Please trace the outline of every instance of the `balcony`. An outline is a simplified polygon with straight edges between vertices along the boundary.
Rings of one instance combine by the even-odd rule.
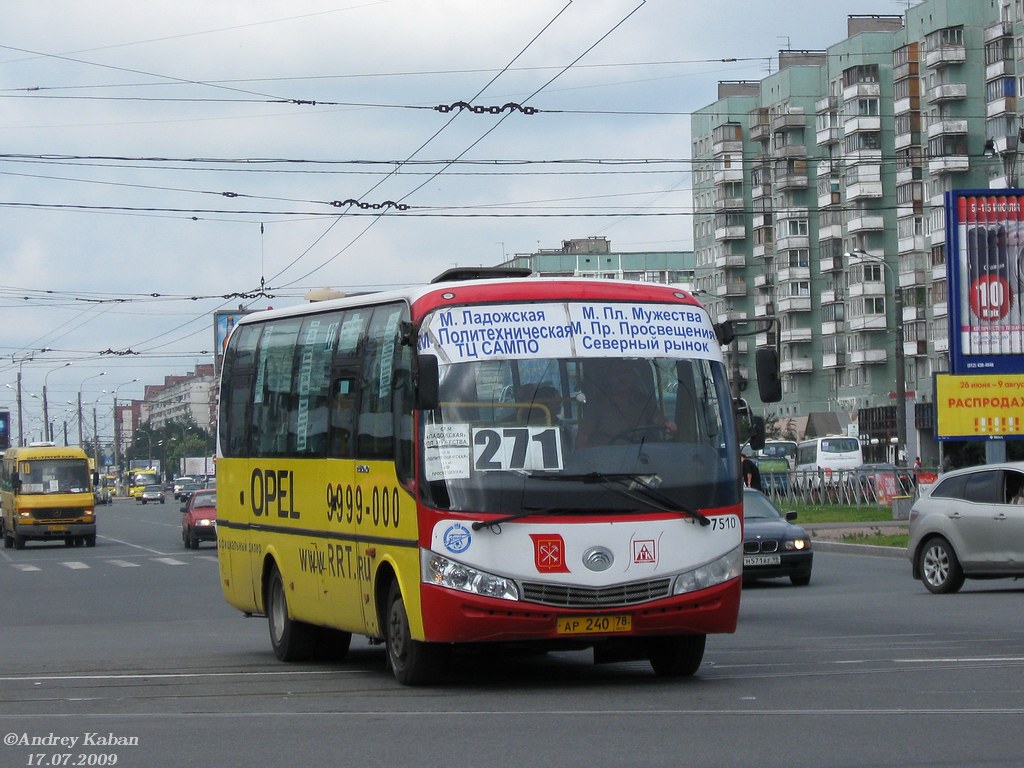
[[[1013,37],[1013,26],[1012,22],[1006,21],[1001,21],[985,28],[984,33],[984,42],[989,43],[1004,37]]]
[[[967,93],[967,87],[965,83],[949,83],[937,85],[926,92],[926,100],[930,103],[941,103],[949,101],[966,99]]]
[[[816,131],[816,145],[820,146],[824,146],[838,143],[840,139],[840,131],[838,126],[830,126],[830,127],[822,129]]]
[[[899,254],[917,252],[923,252],[925,248],[924,239],[924,235],[916,235],[912,236],[898,238],[898,250]]]
[[[775,188],[779,191],[790,189],[806,189],[808,186],[808,177],[806,171],[801,172],[792,171],[778,172],[775,177],[774,184]]]
[[[883,197],[883,188],[881,178],[859,180],[855,183],[848,183],[846,187],[847,199],[849,201],[860,199],[871,199]]]
[[[1015,73],[1015,68],[1012,60],[1000,60],[987,65],[985,71],[985,79],[987,81],[1006,76],[1013,76]]]
[[[713,181],[714,185],[719,186],[724,184],[743,181],[743,167],[738,161],[735,167],[717,168],[713,173]]]
[[[936,49],[927,51],[925,55],[925,63],[928,68],[937,68],[952,65],[965,63],[967,59],[966,48],[962,45],[943,45]]]
[[[968,132],[968,121],[965,119],[952,119],[949,118],[937,120],[929,125],[927,134],[929,139],[944,135],[966,135]]]
[[[852,298],[866,296],[885,296],[886,292],[885,283],[873,281],[871,282],[861,282],[851,284],[848,289],[848,295]]]
[[[970,158],[966,155],[960,155],[940,157],[930,159],[928,163],[928,172],[934,175],[952,173],[960,173],[968,171],[970,167]]]
[[[761,273],[754,276],[754,286],[757,288],[764,288],[772,286],[774,283],[774,277],[770,274]]]
[[[745,239],[746,235],[746,229],[744,225],[739,224],[716,226],[715,231],[715,239],[720,242],[741,239]]]
[[[844,121],[843,128],[846,135],[856,132],[877,132],[881,130],[881,118],[878,116],[855,116]]]
[[[787,267],[778,269],[777,278],[780,284],[792,281],[805,281],[810,279],[810,270],[809,266],[800,266],[796,267]]]
[[[790,329],[785,329],[780,332],[780,339],[782,343],[804,343],[812,341],[812,332],[810,328],[792,328]]]
[[[775,255],[774,243],[768,242],[766,243],[760,243],[752,246],[752,257],[756,259],[762,259],[773,256]]]
[[[723,194],[716,194],[714,204],[714,211],[717,213],[722,213],[730,211],[740,211],[744,209],[744,200],[742,196],[734,197],[729,197]]]
[[[779,312],[783,313],[788,312],[802,312],[811,310],[811,299],[809,296],[805,297],[801,296],[791,296],[789,297],[779,298],[777,303]]]
[[[852,364],[879,363],[885,362],[889,357],[885,349],[868,349],[855,351],[850,353],[850,359]]]
[[[780,253],[787,250],[802,249],[808,249],[810,246],[810,241],[808,235],[794,235],[790,236],[780,237],[776,242],[776,252]]]
[[[784,113],[772,116],[771,127],[773,132],[801,129],[806,128],[806,116],[803,108],[797,107],[788,107]]]
[[[860,98],[880,98],[881,90],[879,82],[857,82],[848,86],[843,89],[842,96],[844,102],[854,101]]]
[[[754,308],[754,316],[757,318],[773,317],[775,313],[775,304],[771,302],[762,303],[756,304]]]
[[[927,355],[927,342],[922,339],[918,340],[904,341],[904,356],[922,356]]]
[[[746,256],[742,253],[725,253],[716,257],[714,266],[718,269],[729,269],[742,268],[746,266]]]
[[[824,368],[833,368],[846,366],[846,352],[837,352],[832,354],[827,353],[823,355],[822,364]]]
[[[807,358],[798,358],[800,359],[789,360],[781,362],[780,369],[782,373],[809,373],[813,372],[813,362]]]
[[[715,287],[715,294],[718,297],[741,297],[747,295],[747,287],[744,279],[729,280],[721,285]]]
[[[851,234],[872,231],[880,231],[885,229],[884,217],[881,213],[865,213],[859,216],[849,219],[847,223],[847,233]]]
[[[1018,102],[1016,96],[1008,96],[989,102],[986,106],[986,114],[987,118],[993,118],[1002,115],[1015,115],[1017,111],[1017,106]]]

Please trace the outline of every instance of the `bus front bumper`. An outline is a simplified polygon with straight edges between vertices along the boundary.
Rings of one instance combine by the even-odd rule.
[[[710,588],[640,604],[591,610],[562,608],[533,603],[487,598],[426,584],[422,585],[423,624],[426,642],[458,643],[547,641],[596,641],[609,638],[688,634],[730,633],[735,631],[740,601],[741,580],[736,578]]]

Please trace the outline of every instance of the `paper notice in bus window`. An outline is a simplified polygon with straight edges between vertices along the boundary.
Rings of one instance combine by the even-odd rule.
[[[428,425],[425,430],[424,442],[425,470],[427,481],[433,481],[452,479],[464,479],[470,477],[471,448],[470,443],[470,428],[468,424],[443,424],[439,425]]]

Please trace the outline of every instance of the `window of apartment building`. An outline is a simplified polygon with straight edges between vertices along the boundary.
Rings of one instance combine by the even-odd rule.
[[[1017,60],[1024,59],[1024,37],[1017,37],[1015,43],[1015,55]]]
[[[1000,77],[986,83],[986,102],[989,103],[1005,98],[1012,97],[1016,94],[1016,81],[1014,77]]]
[[[926,51],[938,50],[942,48],[955,47],[962,47],[964,44],[964,26],[953,26],[932,32],[926,35],[924,42]]]
[[[806,237],[808,234],[808,220],[803,218],[793,218],[784,220],[777,222],[777,240],[790,237]]]
[[[829,130],[839,126],[839,121],[838,112],[834,109],[816,114],[816,130],[820,132]]]
[[[967,134],[945,134],[930,139],[928,143],[928,149],[930,157],[942,157],[963,156],[967,156]]]
[[[849,117],[879,116],[879,98],[859,98],[846,103],[845,107],[849,110],[847,113]]]
[[[1012,60],[1014,53],[1014,44],[1012,38],[1008,37],[1002,37],[985,44],[985,62],[986,66],[1000,62]]]
[[[809,267],[809,249],[791,249],[783,252],[779,258],[779,264],[780,268],[786,268]]]
[[[924,228],[924,221],[922,216],[914,216],[910,217],[903,217],[897,220],[897,234],[899,239],[904,239],[922,235]]]
[[[858,131],[844,136],[844,150],[849,153],[867,150],[878,150],[881,146],[881,136],[880,132],[874,131]]]
[[[831,303],[823,305],[821,309],[823,322],[843,322],[845,319],[845,305],[842,303]]]
[[[933,281],[929,287],[929,302],[933,305],[940,303],[945,303],[947,300],[947,288],[946,281],[943,279]]]
[[[773,243],[773,229],[769,225],[764,227],[759,227],[754,230],[753,237],[754,245],[765,245]],[[770,221],[765,223],[771,225],[770,224]]]
[[[913,181],[908,183],[898,185],[896,189],[897,195],[897,202],[901,205],[911,204],[923,200],[923,184],[919,181]]]
[[[908,134],[919,133],[921,129],[921,117],[919,112],[907,112],[895,116],[894,125],[894,130],[897,135],[904,135]]]
[[[893,64],[894,68],[906,65],[910,63],[911,59],[912,46],[907,45],[897,48],[893,53]]]
[[[879,68],[877,64],[864,64],[855,66],[843,71],[842,76],[842,84],[844,89],[851,86],[864,83],[875,83],[879,82]]]
[[[915,97],[919,95],[919,78],[911,77],[895,81],[893,85],[894,89],[894,100],[898,101]]]
[[[930,261],[933,268],[936,267],[944,266],[946,262],[944,244],[936,244],[931,247],[930,252]]]
[[[790,281],[781,287],[783,294],[792,297],[808,297],[811,295],[810,290],[810,281]]]

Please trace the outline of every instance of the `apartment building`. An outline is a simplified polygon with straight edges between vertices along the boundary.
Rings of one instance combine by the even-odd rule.
[[[934,429],[933,374],[949,371],[943,192],[953,190],[1018,187],[1018,142],[1022,128],[1016,100],[1024,78],[1024,0],[925,0],[899,16],[849,16],[847,38],[821,50],[780,51],[777,71],[759,81],[721,82],[717,100],[692,116],[695,282],[705,291],[714,319],[776,317],[777,328],[756,338],[756,345],[727,350],[732,368],[742,375],[753,365],[754,346],[778,343],[781,352],[784,399],[770,409],[787,422],[830,411],[860,437],[873,461],[890,460],[900,457],[937,463],[939,453]]]

